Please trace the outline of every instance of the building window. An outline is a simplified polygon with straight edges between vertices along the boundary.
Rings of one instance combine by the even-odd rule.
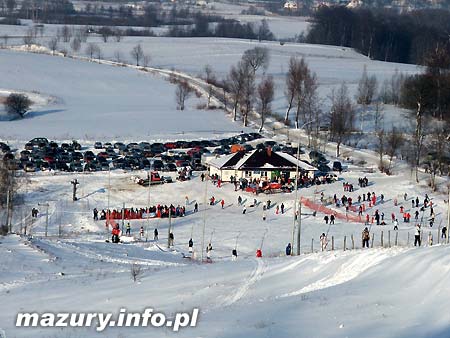
[[[250,171],[245,171],[245,176],[247,177],[251,177],[252,176],[252,172]]]

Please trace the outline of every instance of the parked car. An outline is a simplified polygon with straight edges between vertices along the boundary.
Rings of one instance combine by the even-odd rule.
[[[335,161],[334,160],[333,165],[332,167],[333,171],[337,171],[341,172],[343,169],[342,170],[342,165],[340,161]]]
[[[29,161],[24,164],[24,171],[29,172],[34,172],[36,171],[36,167],[34,163],[30,161]]]
[[[103,149],[102,143],[100,142],[95,142],[94,147],[96,149]]]
[[[165,163],[163,170],[163,171],[170,172],[176,172],[177,170],[177,168],[175,164],[171,162],[172,163]]]

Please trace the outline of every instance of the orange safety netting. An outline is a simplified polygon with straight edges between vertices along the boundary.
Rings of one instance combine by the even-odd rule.
[[[346,220],[347,221],[359,223],[363,223],[364,221],[362,217],[348,213],[347,214],[338,212],[332,209],[326,207],[320,204],[315,203],[310,200],[306,198],[302,197],[301,199],[302,205],[317,212],[319,212],[330,215],[332,214],[338,219]]]

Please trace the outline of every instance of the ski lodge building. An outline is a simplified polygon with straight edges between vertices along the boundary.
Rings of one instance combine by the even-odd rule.
[[[293,156],[283,152],[273,151],[269,148],[265,149],[257,149],[248,153],[242,152],[238,152],[231,154],[213,158],[206,163],[211,176],[217,174],[222,181],[230,181],[232,176],[237,179],[244,178],[248,180],[258,179],[271,181],[281,177],[286,180],[295,178],[297,167],[299,168],[299,176],[313,178],[315,173],[318,169],[300,160]]]

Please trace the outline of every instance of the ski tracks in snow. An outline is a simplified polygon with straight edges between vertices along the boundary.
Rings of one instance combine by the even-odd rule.
[[[222,306],[229,306],[237,302],[243,298],[251,287],[260,279],[265,272],[267,268],[265,264],[263,259],[253,259],[256,260],[257,265],[243,285],[240,286],[235,293],[225,298],[221,305]]]
[[[375,266],[381,262],[401,252],[402,251],[395,251],[395,253],[391,251],[379,252],[381,251],[369,251],[365,252],[361,252],[353,257],[348,259],[339,267],[335,273],[318,280],[298,290],[284,294],[275,298],[282,298],[302,295],[303,294],[331,287],[345,283],[357,277],[365,271]]]

